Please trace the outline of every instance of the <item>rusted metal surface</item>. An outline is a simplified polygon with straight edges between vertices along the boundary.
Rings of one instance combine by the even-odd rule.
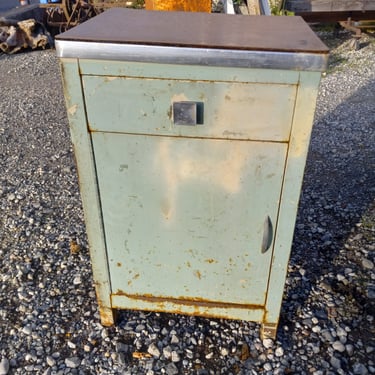
[[[263,322],[261,326],[261,333],[260,331],[261,337],[262,339],[267,338],[275,338],[277,333],[277,329],[278,323],[273,323]]]
[[[151,10],[174,11],[181,11],[202,12],[211,12],[211,0],[146,0],[145,6],[147,10]]]
[[[136,295],[128,294],[122,290],[118,290],[115,294],[117,296],[125,296],[132,299],[145,301],[150,302],[156,304],[163,304],[166,302],[173,303],[177,305],[182,305],[195,306],[201,308],[206,307],[230,308],[260,310],[264,310],[264,305],[248,304],[233,303],[216,301],[208,301],[201,298],[194,298],[183,296],[179,296],[178,298],[170,297],[156,297],[152,295]]]
[[[161,54],[169,54],[172,49],[185,53],[186,58],[198,52],[216,51],[216,59],[224,50],[231,53],[258,52],[260,48],[269,60],[275,49],[281,54],[326,55],[328,51],[300,18],[254,18],[203,13],[131,11],[118,8],[61,35],[62,51],[76,62],[70,73],[68,63],[63,72],[67,77],[67,107],[81,178],[81,186],[100,312],[104,326],[112,323],[114,309],[134,309],[256,321],[261,323],[263,337],[275,337],[299,196],[308,146],[320,73],[319,69],[306,72],[300,67],[286,68],[247,65],[240,68],[231,59],[226,66],[183,64],[179,59],[149,63],[149,52],[143,60],[127,61],[133,55],[127,46],[162,47]],[[204,111],[203,121],[188,121],[190,125],[177,125],[171,111],[173,103],[201,103]],[[118,48],[117,61],[111,61],[98,49],[97,54],[83,57],[78,53],[86,46]],[[309,58],[302,67],[309,70]],[[224,34],[220,32],[223,28],[231,31]]]

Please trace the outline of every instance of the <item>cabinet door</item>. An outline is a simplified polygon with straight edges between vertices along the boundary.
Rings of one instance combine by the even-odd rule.
[[[112,289],[112,294],[138,298],[143,296],[156,298],[264,305],[266,297],[268,278],[273,246],[272,236],[277,226],[278,209],[287,149],[287,144],[283,143],[136,135],[94,132],[92,138],[96,162]]]

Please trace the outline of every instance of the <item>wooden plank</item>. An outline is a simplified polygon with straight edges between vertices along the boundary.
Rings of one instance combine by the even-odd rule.
[[[354,21],[367,20],[375,20],[375,11],[368,11],[364,12],[360,11],[331,12],[313,12],[309,11],[305,12],[296,12],[295,14],[300,16],[307,22],[312,22],[310,23],[319,22],[337,22],[346,20],[349,18]]]
[[[375,0],[287,0],[286,5],[286,9],[296,12],[306,12],[311,11],[315,12],[346,11],[368,11],[375,10]]]
[[[359,11],[370,10],[375,10],[375,2],[367,0],[311,0],[311,11],[344,11],[355,10]]]
[[[250,16],[251,15],[260,15],[260,9],[259,0],[247,0],[247,4]]]

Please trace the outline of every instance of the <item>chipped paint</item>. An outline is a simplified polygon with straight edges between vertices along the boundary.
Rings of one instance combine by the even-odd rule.
[[[110,82],[115,80],[119,78],[120,77],[112,76],[106,76],[104,79],[105,82]]]
[[[75,104],[73,105],[68,108],[67,107],[67,111],[69,115],[70,116],[74,116],[76,113],[78,109],[78,104]]]

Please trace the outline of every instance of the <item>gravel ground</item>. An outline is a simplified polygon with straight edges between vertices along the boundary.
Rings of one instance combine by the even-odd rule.
[[[75,165],[70,142],[57,59],[54,51],[36,51],[10,56],[0,55],[0,80],[1,84],[0,123],[0,374],[180,374],[375,374],[374,330],[375,280],[374,256],[375,188],[374,162],[375,156],[375,49],[374,34],[363,36],[360,51],[350,49],[350,33],[344,32],[320,31],[320,35],[332,49],[330,68],[322,81],[286,287],[277,340],[259,340],[259,324],[254,323],[122,310],[117,327],[103,328],[99,323]]]

